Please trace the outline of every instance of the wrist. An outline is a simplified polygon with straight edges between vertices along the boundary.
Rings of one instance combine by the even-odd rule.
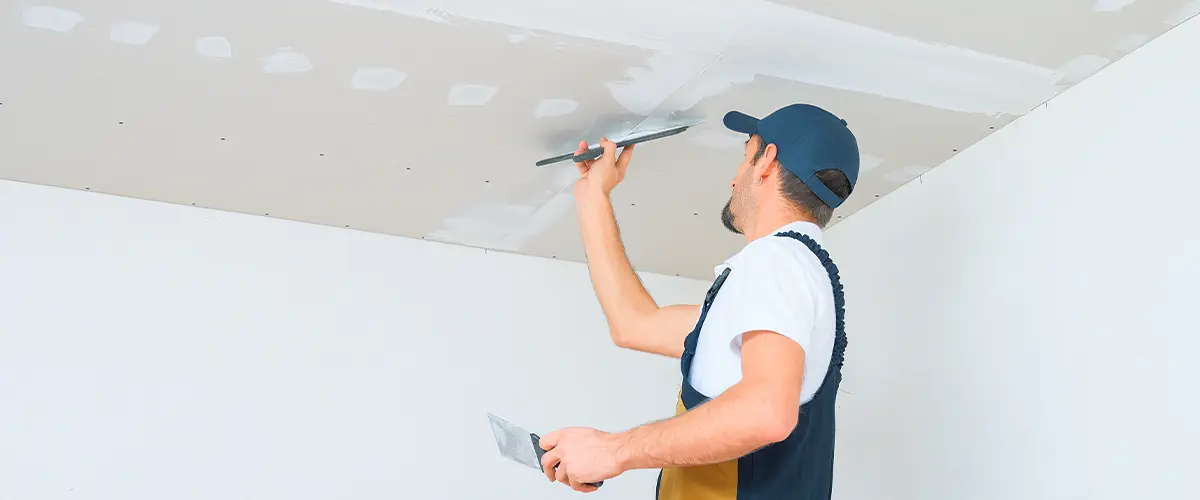
[[[613,434],[616,461],[621,470],[627,471],[642,468],[638,454],[634,445],[634,433],[636,429]]]
[[[577,197],[577,204],[581,207],[589,209],[605,209],[611,207],[611,201],[608,194],[598,190],[586,190]]]

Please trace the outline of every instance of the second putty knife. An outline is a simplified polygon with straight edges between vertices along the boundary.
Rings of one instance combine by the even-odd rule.
[[[529,467],[542,471],[541,458],[545,452],[540,445],[540,437],[521,428],[489,412],[488,417],[491,424],[496,442],[502,456]],[[599,488],[603,483],[602,481],[588,484]]]

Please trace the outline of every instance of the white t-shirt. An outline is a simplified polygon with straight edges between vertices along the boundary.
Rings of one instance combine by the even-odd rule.
[[[774,235],[782,231],[793,231],[805,235],[822,245],[820,226],[804,221],[796,221],[749,243],[738,253],[714,269],[717,276],[727,267],[733,268],[716,297],[703,325],[690,373],[691,385],[702,394],[712,399],[741,380],[741,334],[757,330],[770,330],[798,342],[805,350],[805,370],[801,394],[801,404],[810,401],[819,388],[828,369],[834,342],[836,318],[832,288],[828,273],[813,252],[803,243],[793,238]]]

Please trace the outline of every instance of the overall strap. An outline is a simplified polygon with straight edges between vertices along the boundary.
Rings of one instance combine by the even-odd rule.
[[[699,335],[705,321],[707,315],[719,291],[731,272],[731,268],[726,267],[722,272],[715,280],[706,293],[698,320],[693,329],[685,338],[684,343],[684,351],[681,357],[681,361],[680,365],[682,374],[686,381],[688,376],[692,359],[694,356],[698,345]]]
[[[836,318],[835,329],[835,339],[827,377],[837,369],[839,373],[844,361],[844,354],[847,343],[847,338],[845,332],[845,298],[838,268],[826,250],[808,236],[794,231],[775,233],[775,236],[792,238],[806,245],[816,256],[827,271],[832,286]]]

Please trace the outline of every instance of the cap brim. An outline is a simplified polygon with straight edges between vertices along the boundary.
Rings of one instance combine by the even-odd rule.
[[[723,124],[729,129],[736,132],[747,134],[754,134],[758,133],[759,119],[737,111],[730,111],[723,117]]]

